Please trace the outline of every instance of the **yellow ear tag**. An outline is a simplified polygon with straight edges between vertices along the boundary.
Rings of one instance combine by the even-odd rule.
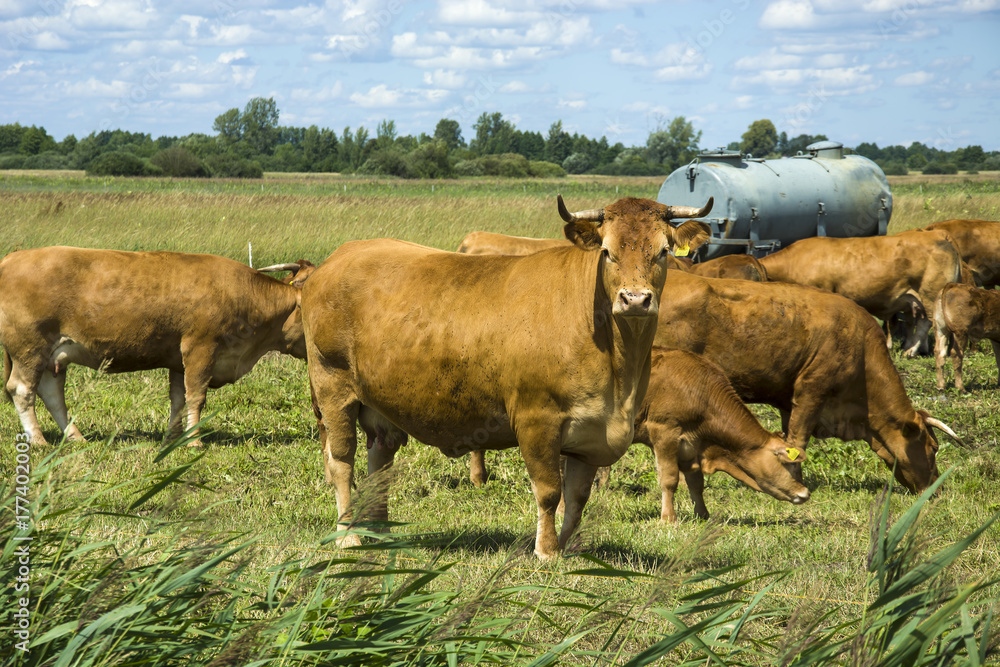
[[[785,450],[790,461],[794,461],[798,456],[801,451],[796,448],[789,448]]]
[[[690,249],[688,245],[684,245],[683,247],[675,248],[674,255],[678,257],[682,257],[686,256],[690,253]]]

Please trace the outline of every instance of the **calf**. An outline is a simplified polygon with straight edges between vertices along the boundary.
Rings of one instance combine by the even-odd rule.
[[[944,371],[945,356],[950,348],[954,371],[955,386],[960,391],[964,390],[962,368],[965,351],[971,339],[990,339],[1000,373],[1000,292],[990,289],[983,289],[964,284],[953,283],[946,286],[939,296],[937,310],[936,368],[937,388],[943,390],[945,386]]]
[[[208,387],[214,388],[237,381],[267,352],[273,350],[305,358],[301,319],[297,307],[301,290],[235,261],[214,255],[167,252],[132,252],[61,247],[48,247],[14,252],[0,260],[0,342],[3,346],[4,391],[14,403],[24,429],[34,443],[45,443],[35,412],[35,396],[39,396],[68,439],[83,440],[82,432],[69,419],[64,393],[67,367],[74,363],[115,372],[168,368],[171,406],[167,437],[174,437],[183,430],[183,411],[187,406],[187,426],[192,427],[200,421]],[[268,268],[293,272],[299,284],[315,267],[302,259],[298,263]]]
[[[679,481],[679,472],[683,472],[698,518],[707,519],[709,515],[703,499],[704,475],[722,470],[757,491],[762,491],[780,500],[800,504],[808,500],[810,493],[798,480],[798,466],[806,459],[804,450],[790,447],[779,437],[765,430],[738,397],[723,373],[715,366],[698,355],[679,350],[654,348],[652,354],[652,370],[646,398],[637,416],[635,428],[635,441],[650,446],[654,453],[658,479],[662,492],[661,521],[676,523],[673,498]]]

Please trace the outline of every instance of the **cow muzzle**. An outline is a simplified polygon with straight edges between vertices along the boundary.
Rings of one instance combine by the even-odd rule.
[[[801,505],[808,501],[810,497],[810,492],[806,487],[801,490],[791,495],[791,502],[796,505]]]
[[[647,317],[656,315],[658,310],[652,291],[644,289],[638,290],[623,288],[618,293],[613,309],[614,314],[626,317]]]

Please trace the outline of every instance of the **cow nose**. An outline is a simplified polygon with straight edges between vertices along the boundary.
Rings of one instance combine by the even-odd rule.
[[[617,311],[626,316],[644,316],[649,314],[653,299],[653,294],[651,290],[639,290],[621,289],[618,294]]]
[[[793,495],[792,499],[792,503],[796,505],[802,504],[809,500],[810,496],[810,492],[807,488],[803,488],[801,491]]]

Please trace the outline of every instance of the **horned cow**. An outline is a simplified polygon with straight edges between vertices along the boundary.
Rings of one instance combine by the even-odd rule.
[[[524,256],[476,256],[447,252],[389,239],[345,243],[314,272],[303,288],[302,309],[311,391],[324,440],[322,447],[326,478],[335,488],[339,526],[351,525],[351,490],[358,423],[368,432],[388,434],[387,445],[368,449],[369,474],[392,465],[399,433],[407,433],[453,457],[475,449],[518,448],[527,468],[537,506],[536,554],[543,559],[556,557],[578,524],[597,468],[615,462],[632,443],[635,413],[644,398],[649,379],[651,350],[670,248],[709,236],[706,224],[690,220],[674,230],[670,219],[703,216],[710,208],[671,207],[646,199],[624,198],[602,209],[570,213],[558,197],[559,209],[571,247],[555,248]],[[567,511],[557,540],[553,516],[562,494]],[[357,544],[357,535],[343,535],[339,543]],[[560,454],[568,456],[564,475],[560,470]]]

